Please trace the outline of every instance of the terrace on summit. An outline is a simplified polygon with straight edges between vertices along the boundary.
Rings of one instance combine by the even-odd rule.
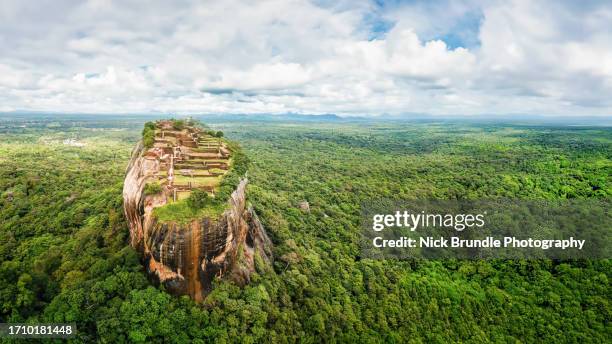
[[[184,126],[181,121],[163,120],[155,122],[155,128],[149,128],[154,139],[144,143],[148,150],[143,154],[147,164],[153,168],[146,168],[152,173],[147,184],[157,184],[165,195],[168,203],[178,201],[187,198],[193,189],[200,189],[214,196],[223,177],[228,172],[231,162],[231,151],[220,137],[214,136],[214,132],[205,130],[192,126]]]

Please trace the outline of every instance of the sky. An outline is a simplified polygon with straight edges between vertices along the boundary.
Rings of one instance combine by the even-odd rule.
[[[188,114],[289,113],[376,116],[412,114],[455,115],[543,114],[558,116],[612,116],[612,1],[471,1],[304,1],[300,0],[244,1],[123,1],[4,0],[0,2],[0,111],[43,111],[85,113],[169,113]]]

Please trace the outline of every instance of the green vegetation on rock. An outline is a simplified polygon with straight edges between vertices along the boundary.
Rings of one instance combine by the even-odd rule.
[[[142,134],[142,138],[143,144],[145,148],[149,148],[153,147],[154,143],[155,133],[155,123],[153,122],[146,122]]]
[[[173,125],[173,129],[178,130],[182,130],[185,128],[186,122],[183,120],[172,119],[171,122],[172,120]]]
[[[186,199],[170,203],[160,207],[154,208],[153,213],[156,219],[161,222],[166,222],[187,223],[195,219],[209,218],[216,219],[222,214],[226,207],[225,203],[209,198],[204,202],[198,202],[196,206],[190,196]]]
[[[194,210],[198,210],[204,208],[207,204],[211,202],[211,200],[207,192],[197,189],[193,190],[192,190],[186,201],[189,207],[193,209]]]
[[[144,195],[148,196],[157,194],[161,192],[162,192],[162,188],[160,184],[155,182],[150,182],[152,183],[147,183],[144,188]]]

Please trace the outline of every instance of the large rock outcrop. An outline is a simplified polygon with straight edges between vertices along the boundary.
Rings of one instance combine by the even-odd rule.
[[[166,286],[168,290],[176,294],[187,294],[197,301],[201,301],[210,290],[212,280],[216,277],[230,279],[241,285],[249,282],[251,273],[255,271],[258,264],[268,265],[272,258],[270,241],[254,210],[246,202],[246,187],[248,182],[245,177],[232,193],[225,211],[217,218],[204,217],[183,222],[161,222],[154,216],[153,208],[167,204],[169,195],[162,193],[148,196],[144,194],[145,184],[159,172],[159,161],[145,158],[147,150],[140,141],[133,151],[126,173],[123,191],[125,217],[129,224],[131,245],[142,253],[143,260],[149,273]]]

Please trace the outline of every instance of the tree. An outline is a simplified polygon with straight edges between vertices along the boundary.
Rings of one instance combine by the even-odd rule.
[[[152,132],[148,132],[144,135],[143,136],[143,145],[147,148],[152,148],[154,144],[155,140],[154,139],[154,135]]]
[[[173,128],[176,130],[183,130],[185,126],[185,121],[183,120],[173,120]]]
[[[143,144],[145,148],[149,148],[153,147],[155,140],[155,132],[156,126],[154,122],[146,122],[144,128],[142,132],[142,136]]]
[[[153,122],[149,121],[145,123],[143,131],[150,130],[155,130],[156,128],[156,124]]]
[[[188,202],[189,207],[195,210],[202,209],[207,203],[209,199],[209,197],[208,193],[202,190],[198,189],[193,189],[191,193],[187,199],[187,204]]]

